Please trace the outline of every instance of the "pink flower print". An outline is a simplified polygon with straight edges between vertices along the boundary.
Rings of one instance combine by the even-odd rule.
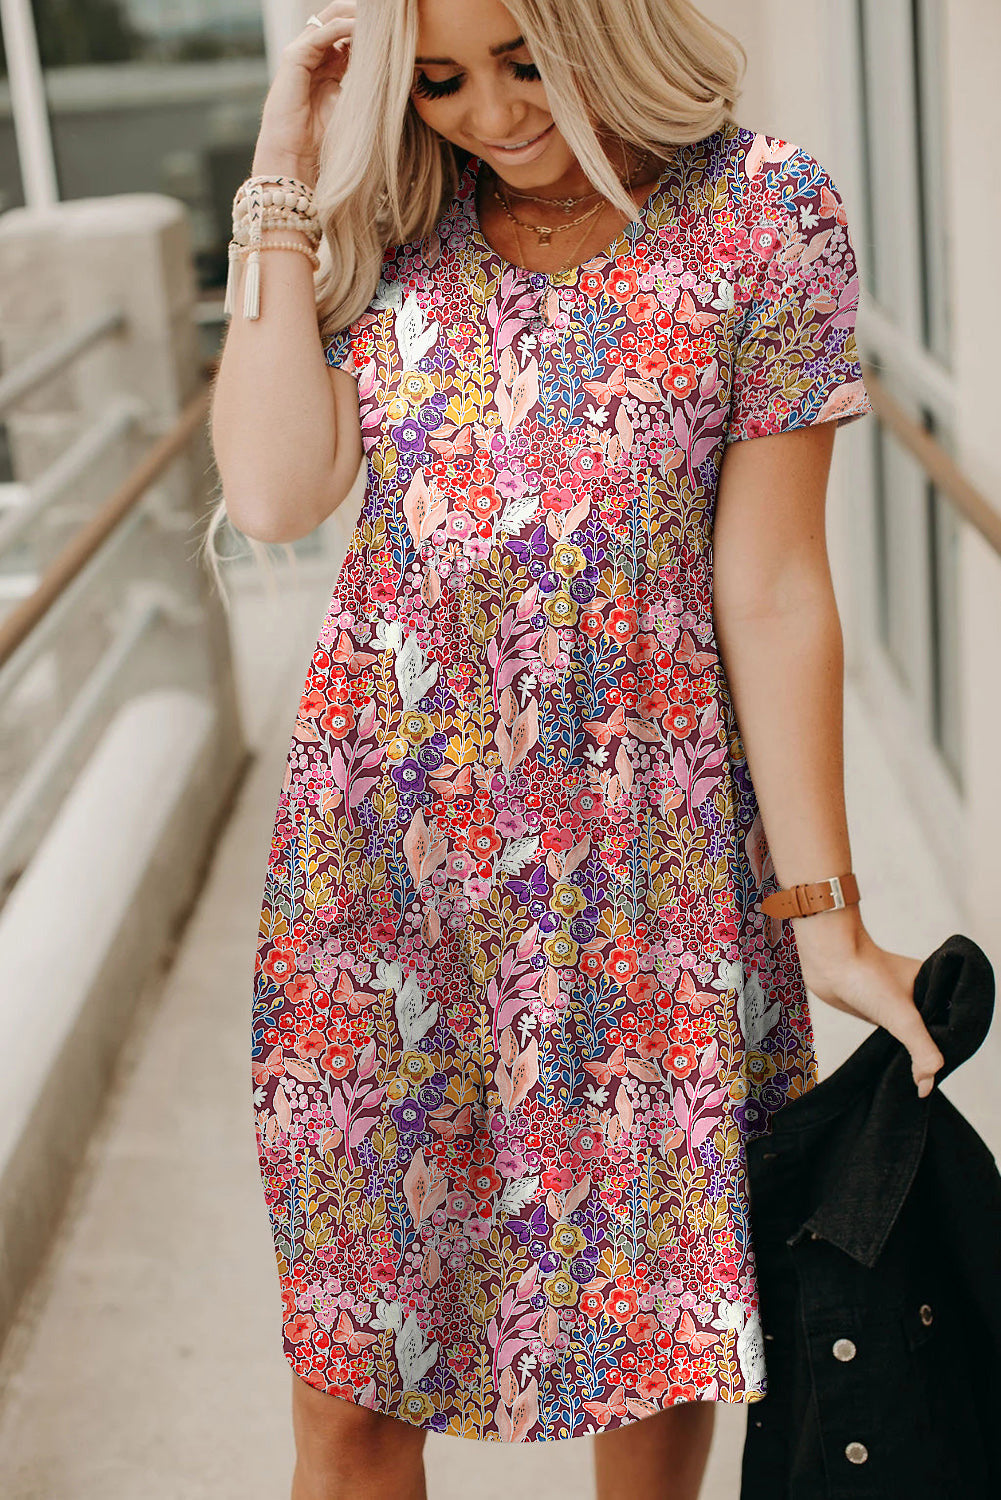
[[[499,811],[495,819],[495,827],[498,833],[506,838],[517,838],[523,835],[527,826],[519,813],[512,810]]]
[[[475,862],[471,854],[466,851],[453,851],[447,855],[447,868],[449,876],[455,879],[464,879],[475,871]]]
[[[755,253],[763,260],[767,262],[771,259],[778,247],[780,241],[777,229],[772,225],[761,225],[753,229],[750,236],[751,246]]]
[[[449,539],[462,542],[466,542],[475,535],[475,520],[469,512],[463,511],[453,511],[448,516],[446,522],[446,534]]]
[[[590,448],[586,448],[575,454],[570,460],[569,466],[572,472],[581,479],[590,479],[594,480],[602,478],[604,473],[604,461],[600,452]]]

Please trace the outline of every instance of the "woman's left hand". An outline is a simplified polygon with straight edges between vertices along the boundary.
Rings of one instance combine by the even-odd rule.
[[[883,949],[872,940],[854,907],[793,919],[805,985],[820,999],[841,1010],[883,1027],[906,1047],[911,1057],[912,1073],[920,1098],[926,1097],[934,1085],[934,1077],[945,1061],[927,1028],[913,999],[914,981],[922,961]]]

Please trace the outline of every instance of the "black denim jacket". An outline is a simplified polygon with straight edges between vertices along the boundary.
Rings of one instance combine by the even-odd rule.
[[[978,1049],[989,1030],[994,1004],[994,974],[985,953],[967,937],[955,933],[924,961],[915,982],[915,1001],[946,1061],[929,1096],[918,1099],[906,1050],[884,1028],[876,1028],[836,1072],[778,1110],[767,1133],[747,1142],[752,1243],[757,1261],[768,1394],[748,1407],[740,1500],[1001,1500],[1001,1179],[989,1148],[936,1085]]]

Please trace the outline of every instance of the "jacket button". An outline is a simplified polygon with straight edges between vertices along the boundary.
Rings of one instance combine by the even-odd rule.
[[[933,1320],[933,1313],[931,1307],[927,1304],[922,1304],[919,1310],[919,1314],[922,1324],[927,1326],[931,1324]]]
[[[847,1444],[845,1450],[845,1454],[849,1461],[854,1464],[861,1464],[868,1460],[868,1450],[864,1444],[858,1441],[854,1441]]]
[[[851,1340],[847,1338],[840,1338],[833,1343],[832,1351],[836,1359],[843,1362],[851,1361],[855,1356],[857,1351],[855,1343]]]

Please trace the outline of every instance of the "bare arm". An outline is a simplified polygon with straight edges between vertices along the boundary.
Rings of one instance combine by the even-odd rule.
[[[311,263],[297,250],[272,249],[260,254],[261,311],[259,319],[246,319],[242,314],[243,272],[239,262],[234,313],[228,326],[212,397],[211,436],[227,512],[235,527],[261,541],[292,541],[311,532],[342,502],[356,479],[363,455],[356,384],[351,374],[327,366],[318,329]],[[266,97],[251,172],[289,174],[315,187],[317,161],[344,74],[354,22],[355,0],[332,0],[320,10],[321,27],[307,26],[286,46]]]
[[[343,501],[357,476],[363,455],[356,382],[350,374],[327,366],[317,326],[311,264],[306,256],[293,251],[274,251],[261,254],[261,316],[253,321],[242,315],[242,274],[237,281],[236,309],[229,324],[213,392],[211,416],[212,441],[229,518],[240,531],[261,541],[291,541],[312,531]],[[255,163],[254,172],[284,169]]]
[[[835,431],[833,422],[731,444],[726,453],[719,484],[714,530],[714,613],[716,636],[779,884],[817,880],[852,868],[843,773],[843,643],[826,546],[825,499]],[[865,929],[858,905],[792,920],[807,984],[818,997],[888,1029],[910,1049],[915,1082],[927,1089],[943,1060],[913,1003],[913,981],[919,961],[878,948]]]

